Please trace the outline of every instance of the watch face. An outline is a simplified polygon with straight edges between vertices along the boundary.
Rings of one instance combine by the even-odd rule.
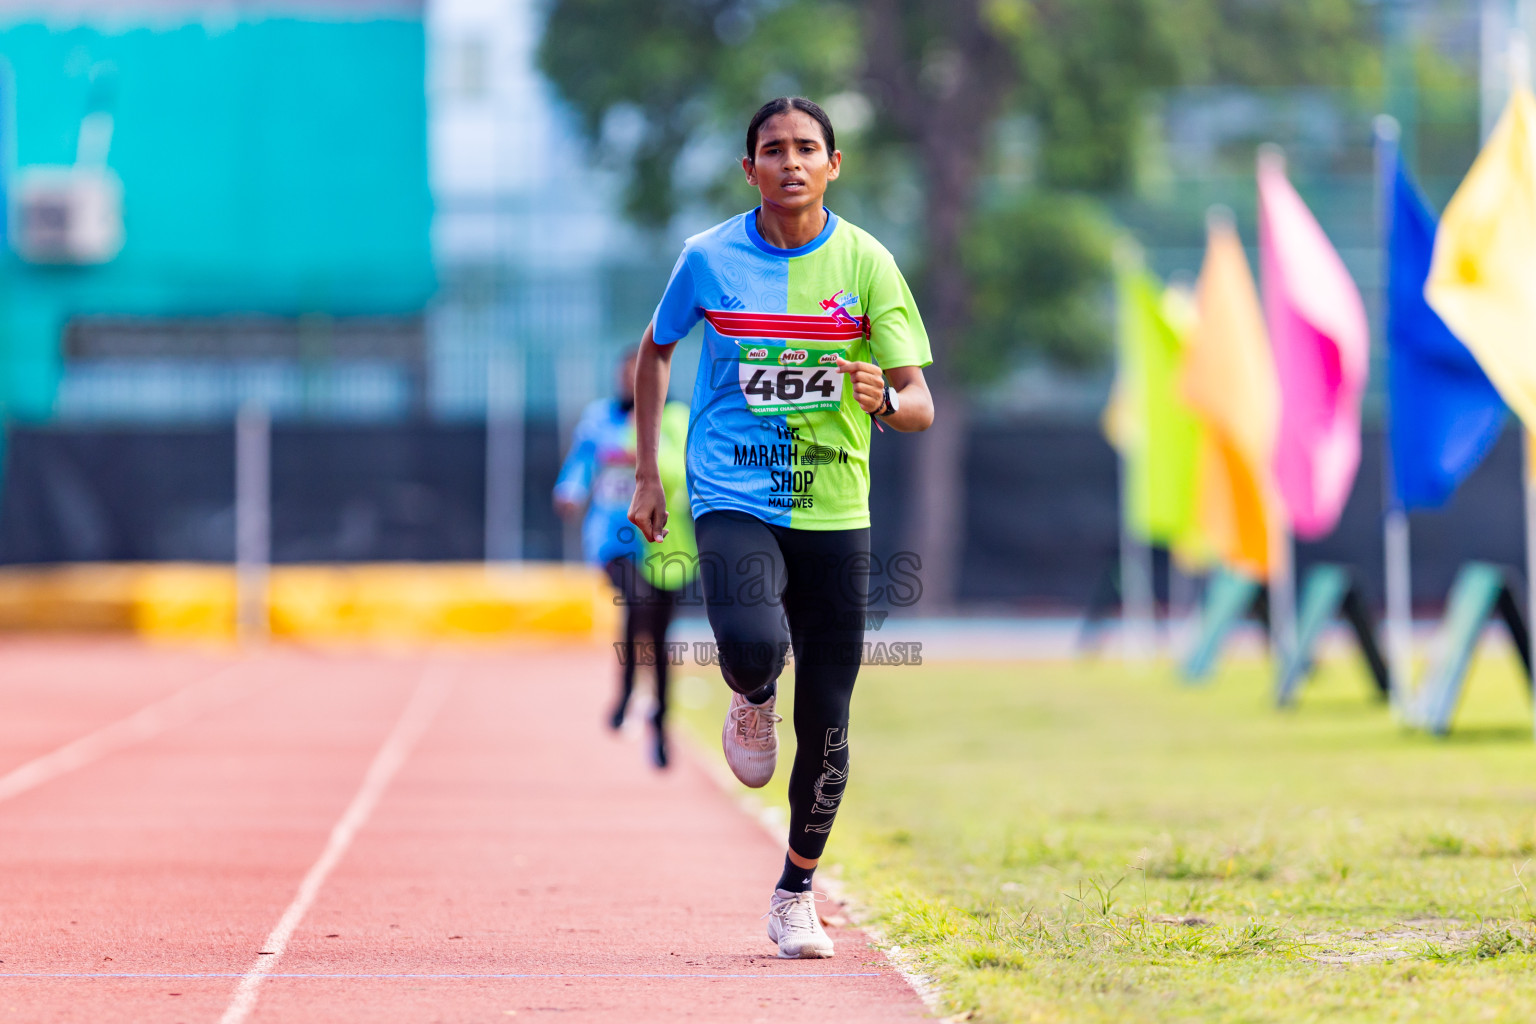
[[[892,412],[899,410],[899,394],[893,389],[888,386],[886,388],[886,398]]]

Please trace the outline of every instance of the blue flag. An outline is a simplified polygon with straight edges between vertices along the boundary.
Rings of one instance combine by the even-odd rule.
[[[1504,428],[1506,406],[1469,350],[1456,338],[1424,299],[1424,287],[1430,268],[1438,223],[1397,158],[1392,159],[1391,214],[1388,253],[1387,337],[1390,414],[1389,439],[1395,503],[1406,510],[1442,508],[1466,476],[1481,462]]]

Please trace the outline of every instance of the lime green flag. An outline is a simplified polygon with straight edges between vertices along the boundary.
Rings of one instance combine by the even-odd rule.
[[[1122,500],[1131,530],[1142,541],[1171,548],[1186,565],[1203,562],[1196,526],[1196,473],[1201,435],[1200,421],[1181,393],[1186,338],[1193,328],[1194,306],[1187,294],[1171,288],[1165,293],[1156,278],[1136,262],[1122,260],[1117,273],[1117,372],[1114,393],[1104,418],[1105,432],[1126,463],[1126,485]]]

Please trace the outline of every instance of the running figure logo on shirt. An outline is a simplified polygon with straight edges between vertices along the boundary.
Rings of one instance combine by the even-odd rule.
[[[859,323],[848,311],[848,307],[857,304],[859,300],[857,295],[846,295],[844,290],[840,290],[830,298],[821,301],[820,305],[822,309],[830,311],[833,320],[839,320],[856,327]]]

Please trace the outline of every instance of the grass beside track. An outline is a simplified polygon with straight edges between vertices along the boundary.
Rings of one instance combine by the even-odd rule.
[[[1182,686],[1167,666],[1135,673],[1114,661],[866,667],[854,702],[852,779],[825,863],[845,881],[890,942],[906,948],[944,988],[947,1014],[979,1021],[1529,1021],[1536,1018],[1536,761],[1529,707],[1512,653],[1494,648],[1476,663],[1454,735],[1440,740],[1402,731],[1371,695],[1355,658],[1326,662],[1293,711],[1272,709],[1267,668],[1256,662],[1231,664],[1203,689]],[[726,689],[714,675],[681,681],[680,720],[707,749],[717,750]],[[792,739],[782,727],[781,770],[762,798],[781,807]]]

